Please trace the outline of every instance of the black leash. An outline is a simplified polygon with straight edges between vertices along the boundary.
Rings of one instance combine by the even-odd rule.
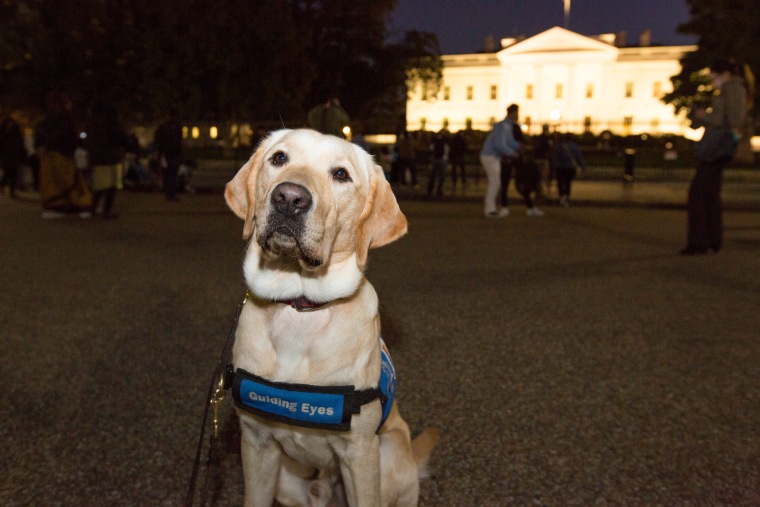
[[[229,386],[230,374],[228,370],[240,315],[243,307],[248,299],[250,293],[246,292],[244,299],[238,306],[233,325],[221,354],[220,361],[216,367],[210,383],[205,410],[203,416],[200,436],[197,447],[195,459],[184,505],[186,507],[192,507],[195,493],[197,477],[199,472],[206,426],[209,412],[209,408],[213,408],[212,430],[209,441],[209,450],[206,462],[206,475],[202,489],[202,506],[206,505],[208,498],[208,489],[213,467],[217,460],[216,451],[219,428],[219,407],[224,398],[225,391]]]

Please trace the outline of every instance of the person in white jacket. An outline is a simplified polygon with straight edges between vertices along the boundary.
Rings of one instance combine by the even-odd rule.
[[[511,104],[507,109],[507,116],[501,121],[494,124],[485,141],[480,153],[480,160],[487,177],[488,184],[484,202],[484,213],[487,218],[502,218],[509,214],[508,208],[499,206],[497,210],[497,197],[500,186],[501,157],[513,158],[517,157],[521,148],[520,144],[515,138],[513,133],[515,128],[519,128],[517,121],[519,114],[519,105]]]

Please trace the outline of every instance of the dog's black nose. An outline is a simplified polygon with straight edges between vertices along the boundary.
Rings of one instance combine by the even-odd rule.
[[[304,187],[294,183],[285,182],[277,185],[274,190],[271,197],[271,202],[277,211],[285,215],[296,215],[308,211],[312,204],[312,197],[309,191]]]

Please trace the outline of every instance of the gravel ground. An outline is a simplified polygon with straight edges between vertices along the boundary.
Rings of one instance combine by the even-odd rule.
[[[726,245],[717,256],[684,258],[676,254],[685,236],[685,213],[680,210],[640,207],[596,207],[546,208],[545,218],[527,218],[519,205],[504,220],[485,220],[477,201],[401,201],[411,224],[408,237],[371,253],[368,276],[380,295],[384,334],[399,374],[399,408],[415,433],[432,424],[442,429],[442,439],[431,460],[432,477],[422,484],[421,506],[718,506],[760,506],[760,269],[760,213],[735,211],[726,212]],[[0,423],[0,506],[173,506],[181,504],[191,470],[207,386],[242,292],[242,223],[227,211],[219,194],[188,195],[179,203],[166,203],[160,195],[125,192],[117,196],[118,220],[41,220],[37,203],[0,199],[0,281],[0,382],[5,415]],[[229,399],[224,408],[221,475],[215,506],[242,505],[242,484],[236,422]]]

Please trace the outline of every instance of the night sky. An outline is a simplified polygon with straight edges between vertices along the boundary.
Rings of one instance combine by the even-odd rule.
[[[398,6],[391,19],[391,39],[406,30],[422,30],[438,34],[443,54],[469,53],[481,50],[487,35],[493,35],[498,43],[501,38],[522,35],[530,37],[554,26],[564,26],[564,0],[475,0],[467,2],[460,0],[398,0]],[[652,29],[652,44],[695,44],[697,39],[676,33],[677,26],[689,20],[689,8],[684,0],[572,0],[569,26],[570,30],[586,35],[626,31],[628,44],[636,42],[641,31],[647,28]]]

